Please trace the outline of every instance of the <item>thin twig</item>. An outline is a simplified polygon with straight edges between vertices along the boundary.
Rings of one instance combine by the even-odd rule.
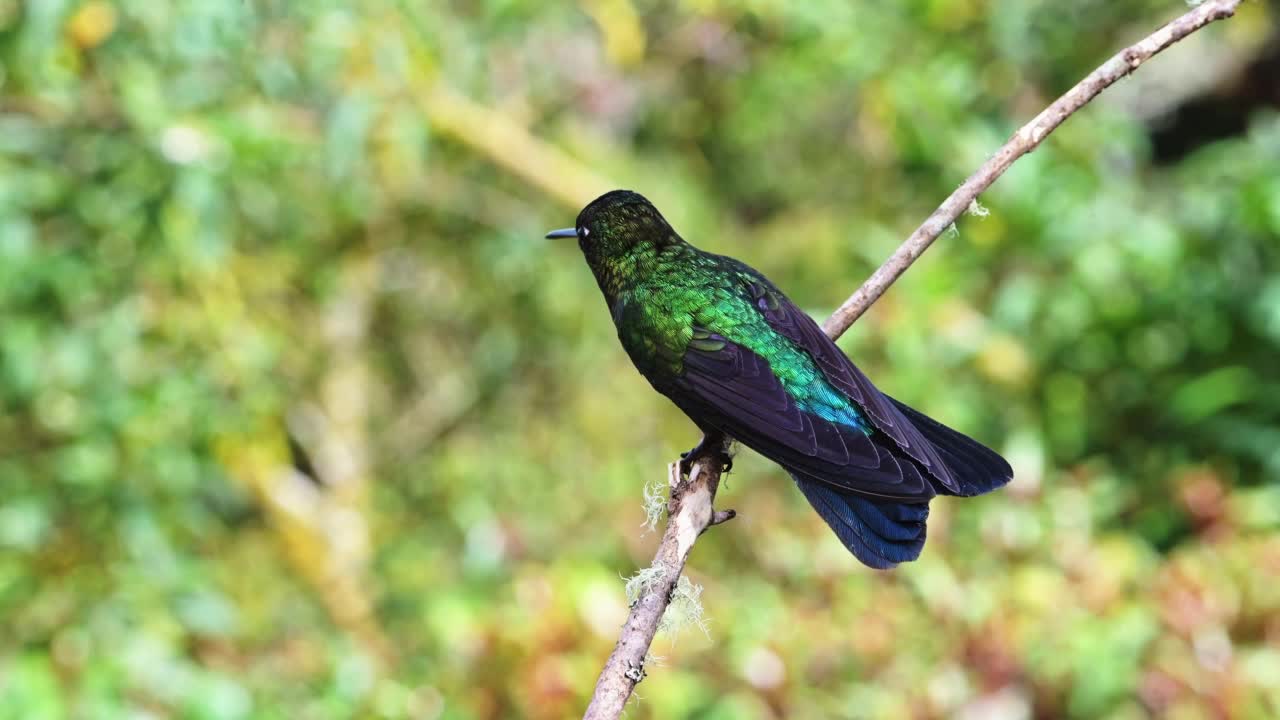
[[[1241,0],[1208,0],[1167,24],[1139,42],[1119,52],[1087,76],[1014,134],[1007,143],[961,185],[924,221],[884,264],[823,323],[823,330],[834,339],[842,335],[971,204],[1021,156],[1035,149],[1059,125],[1108,87],[1137,69],[1146,60],[1208,24],[1233,16]]]
[[[843,334],[887,289],[1015,160],[1034,149],[1061,123],[1107,88],[1162,50],[1212,22],[1232,16],[1242,0],[1207,0],[1107,61],[1014,134],[1008,142],[939,206],[874,274],[823,323],[823,330],[834,339]],[[720,453],[712,453],[695,459],[688,481],[679,479],[679,469],[673,471],[668,525],[651,567],[661,569],[661,575],[632,606],[618,641],[601,674],[584,718],[588,720],[611,720],[619,717],[636,684],[645,676],[644,659],[677,584],[694,541],[709,525],[732,518],[731,511],[714,512],[713,503],[722,470]]]
[[[688,556],[697,537],[715,521],[717,515],[712,504],[722,473],[721,453],[713,452],[693,458],[688,478],[683,478],[678,461],[669,466],[670,496],[667,526],[651,567],[660,571],[656,580],[646,585],[646,590],[633,604],[618,641],[599,678],[590,704],[584,717],[588,719],[618,718],[637,683],[645,676],[645,660],[659,624],[674,593]]]

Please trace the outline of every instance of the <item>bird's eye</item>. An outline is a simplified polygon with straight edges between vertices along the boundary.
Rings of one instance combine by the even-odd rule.
[[[585,227],[579,229],[579,231],[582,237],[585,238],[589,236],[589,229]]]

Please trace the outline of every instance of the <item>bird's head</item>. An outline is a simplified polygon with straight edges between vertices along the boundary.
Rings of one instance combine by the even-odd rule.
[[[596,263],[624,258],[637,252],[651,251],[681,240],[654,205],[640,194],[625,190],[614,190],[599,197],[586,206],[578,215],[575,227],[556,230],[546,234],[547,238],[577,238],[580,247],[593,267]]]

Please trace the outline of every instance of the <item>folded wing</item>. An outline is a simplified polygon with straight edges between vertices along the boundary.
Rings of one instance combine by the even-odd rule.
[[[801,477],[846,491],[873,497],[923,502],[936,495],[930,482],[908,455],[902,453],[889,435],[831,421],[801,409],[761,356],[715,333],[704,333],[691,345],[684,356],[683,373],[666,392],[689,415],[726,433]]]
[[[691,416],[702,418],[800,476],[825,483],[841,490],[871,497],[923,502],[936,494],[968,496],[984,493],[1008,483],[1013,472],[1000,455],[974,440],[881,393],[807,314],[752,269],[740,264],[743,293],[773,330],[807,354],[829,384],[856,405],[873,430],[828,420],[798,407],[764,359],[731,339],[701,328],[684,354],[684,371],[672,396]]]

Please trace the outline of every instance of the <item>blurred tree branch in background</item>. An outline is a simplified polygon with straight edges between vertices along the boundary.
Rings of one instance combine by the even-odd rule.
[[[612,187],[612,183],[554,146],[538,139],[523,126],[500,113],[473,102],[437,81],[416,93],[424,113],[437,131],[452,137],[533,186],[570,207],[579,207],[603,188]]]
[[[367,407],[371,394],[364,352],[378,267],[366,256],[343,260],[338,291],[319,318],[327,363],[319,383],[319,396],[315,402],[299,402],[286,417],[263,415],[242,434],[223,437],[217,443],[228,468],[252,489],[271,519],[297,572],[310,583],[338,626],[357,640],[366,654],[387,669],[394,660],[394,648],[379,625],[368,588],[368,565],[371,545],[366,515],[370,481],[366,433]],[[245,329],[255,323],[229,275],[213,275],[206,282],[223,277],[221,298],[237,310],[210,307],[207,318],[211,323],[227,323],[218,333],[230,346]],[[297,445],[307,461],[300,464],[289,447]]]

